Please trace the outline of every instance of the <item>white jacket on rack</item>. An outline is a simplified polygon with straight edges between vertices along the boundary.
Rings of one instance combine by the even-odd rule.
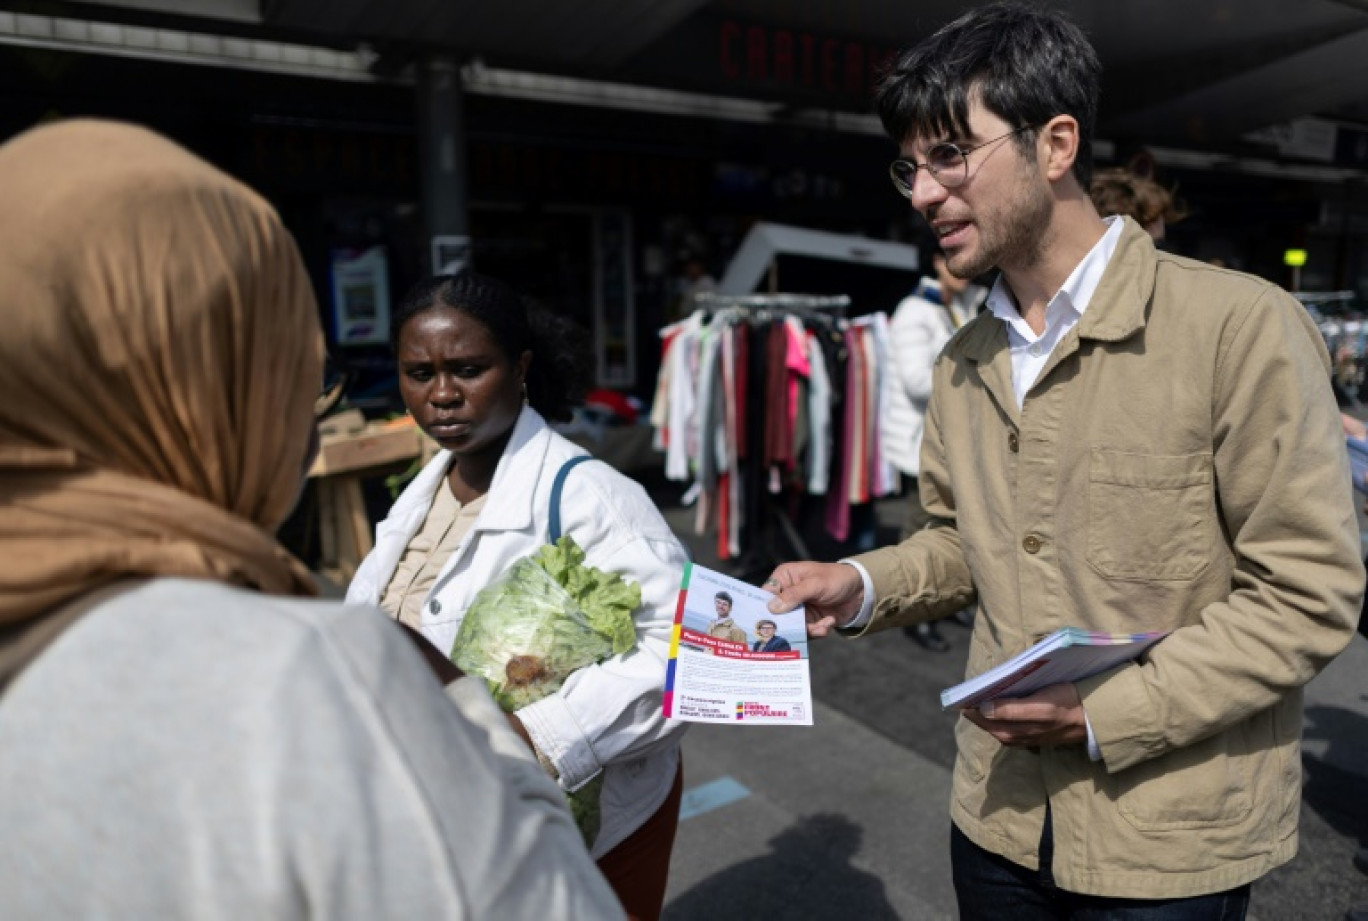
[[[678,742],[685,724],[662,717],[661,699],[674,611],[687,554],[641,486],[602,462],[578,464],[567,476],[561,499],[561,529],[585,550],[588,565],[619,574],[641,586],[643,602],[636,614],[637,646],[632,651],[574,672],[558,692],[517,712],[534,742],[559,771],[561,787],[573,791],[603,771],[602,824],[591,853],[597,859],[638,828],[665,800],[679,764]],[[464,614],[479,591],[547,541],[550,494],[555,475],[565,461],[586,452],[551,429],[537,412],[524,406],[495,474],[482,512],[444,566],[422,608],[422,633],[441,650],[450,651]],[[442,451],[431,460],[398,498],[386,519],[377,526],[376,546],[361,564],[347,592],[348,602],[378,604],[410,540],[420,528],[451,460],[450,452]]]
[[[986,293],[981,287],[971,285],[948,306],[943,303],[941,286],[934,278],[923,278],[911,295],[901,301],[890,320],[889,329],[892,350],[890,365],[896,372],[888,376],[884,392],[886,408],[880,417],[880,436],[885,458],[905,474],[918,476],[925,413],[931,396],[932,372],[936,359],[957,328],[973,318]]]

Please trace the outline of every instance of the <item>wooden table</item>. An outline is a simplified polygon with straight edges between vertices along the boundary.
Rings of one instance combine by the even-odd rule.
[[[373,531],[365,505],[362,483],[365,479],[401,471],[407,464],[431,456],[430,442],[410,419],[393,422],[373,422],[353,431],[321,433],[319,454],[309,472],[316,485],[320,546],[319,572],[340,586],[345,586],[352,578],[360,562],[373,546]]]

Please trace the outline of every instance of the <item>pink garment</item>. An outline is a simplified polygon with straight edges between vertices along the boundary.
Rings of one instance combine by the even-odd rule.
[[[796,460],[792,447],[797,426],[798,413],[800,409],[800,382],[809,378],[811,371],[807,350],[806,333],[797,317],[787,317],[784,322],[787,339],[786,359],[787,379],[786,400],[789,452],[788,462],[785,468],[786,472],[796,468]]]

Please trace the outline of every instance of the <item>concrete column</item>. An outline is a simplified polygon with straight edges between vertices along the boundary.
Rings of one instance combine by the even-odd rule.
[[[455,58],[448,55],[434,55],[417,62],[418,139],[422,202],[421,206],[430,252],[434,238],[467,237],[469,232],[468,200],[467,151],[464,127],[463,91],[459,66]],[[442,265],[429,265],[432,271],[442,269]]]

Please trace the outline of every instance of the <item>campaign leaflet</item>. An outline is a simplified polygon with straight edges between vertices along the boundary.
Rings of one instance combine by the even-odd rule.
[[[803,607],[782,615],[771,614],[766,607],[772,593],[703,567],[688,563],[685,568],[672,631],[663,705],[664,716],[685,721],[754,725],[812,725],[812,706],[808,659],[808,644]]]
[[[1072,682],[1100,673],[1139,656],[1167,635],[1165,631],[1131,634],[1092,632],[1073,627],[1065,627],[1056,631],[1008,661],[941,692],[942,709],[974,709],[985,701],[1026,696],[1052,684]]]

